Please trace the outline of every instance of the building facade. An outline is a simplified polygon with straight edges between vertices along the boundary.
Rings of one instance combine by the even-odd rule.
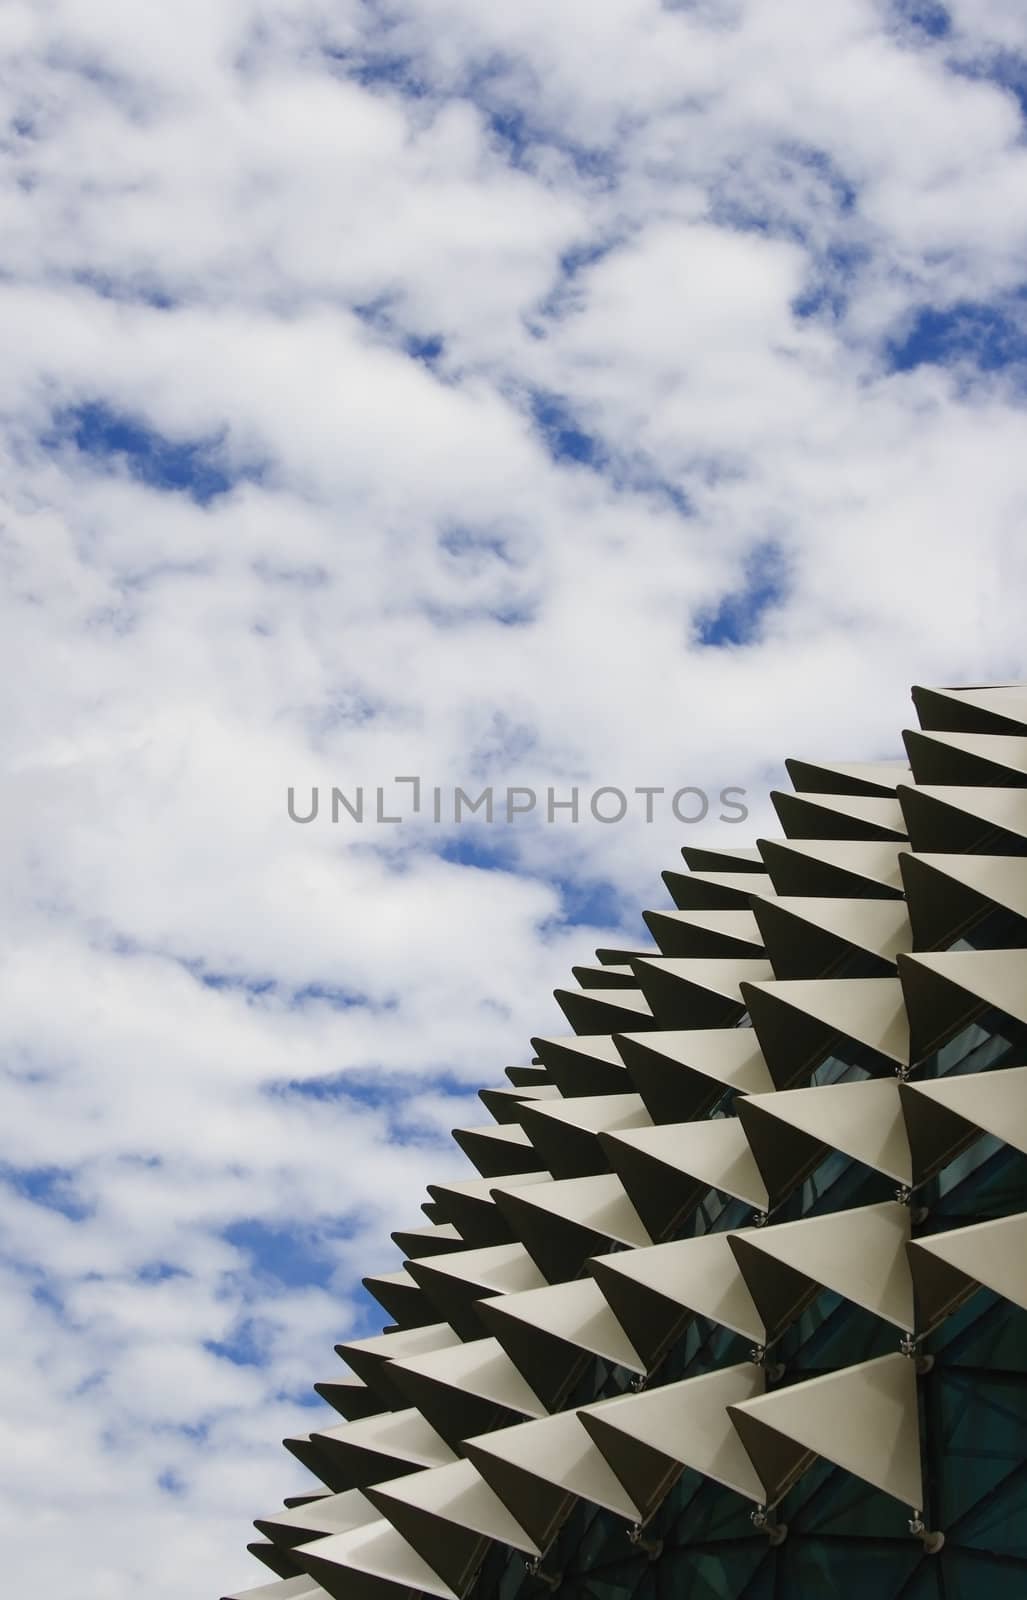
[[[244,1593],[252,1600],[541,1600],[549,1594],[600,1600],[1018,1600],[1027,1594],[1027,687],[913,690],[919,728],[904,735],[907,760],[866,765],[787,762],[794,792],[773,795],[783,835],[747,850],[684,849],[685,866],[664,874],[675,908],[643,913],[654,948],[600,952],[557,997],[571,1032],[534,1040],[532,1065],[507,1068],[508,1085],[480,1092],[492,1122],[454,1133],[479,1176],[429,1187],[428,1224],[393,1236],[405,1259],[399,1271],[365,1281],[395,1327],[338,1349],[350,1372],[317,1388],[336,1416],[286,1445],[318,1482],[257,1522],[255,1552],[275,1576]]]

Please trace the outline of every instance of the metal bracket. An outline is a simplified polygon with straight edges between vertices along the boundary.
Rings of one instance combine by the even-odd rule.
[[[543,1557],[537,1557],[525,1562],[527,1574],[542,1584],[552,1592],[556,1592],[562,1584],[563,1578],[562,1574],[547,1573],[542,1567]]]
[[[915,1363],[916,1372],[918,1376],[923,1376],[930,1372],[934,1365],[934,1356],[920,1351],[918,1345],[918,1341],[915,1335],[907,1333],[903,1335],[900,1341],[899,1348],[901,1354]]]
[[[914,1511],[908,1525],[910,1534],[922,1541],[925,1554],[932,1555],[936,1554],[943,1548],[945,1541],[945,1536],[943,1532],[926,1528],[919,1511]]]
[[[768,1382],[777,1382],[784,1374],[785,1368],[783,1363],[767,1363],[767,1347],[763,1345],[755,1345],[749,1348],[748,1356],[750,1361],[758,1367],[763,1368]]]
[[[643,1534],[643,1528],[641,1524],[634,1524],[628,1531],[628,1540],[631,1545],[647,1554],[650,1562],[657,1560],[663,1551],[664,1543],[663,1539],[646,1539]]]
[[[894,1192],[894,1197],[897,1203],[910,1209],[910,1223],[916,1226],[923,1225],[930,1213],[928,1207],[921,1204],[913,1205],[913,1188],[904,1184],[896,1188]]]
[[[769,1512],[765,1506],[761,1505],[750,1512],[750,1519],[754,1528],[758,1531],[765,1533],[771,1546],[776,1547],[781,1545],[787,1537],[788,1528],[786,1524],[771,1522]]]

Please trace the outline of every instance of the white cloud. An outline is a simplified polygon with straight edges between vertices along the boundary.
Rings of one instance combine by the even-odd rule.
[[[596,943],[632,942],[681,841],[741,842],[777,830],[764,795],[786,753],[855,758],[894,754],[909,683],[1022,677],[1024,143],[1013,79],[1027,42],[1018,7],[951,4],[952,29],[933,39],[881,3],[663,6],[646,0],[563,7],[407,0],[390,8],[276,2],[134,7],[56,0],[4,10],[0,435],[10,492],[0,524],[5,771],[0,838],[11,907],[0,931],[5,1190],[0,1311],[12,1334],[0,1380],[7,1566],[25,1592],[185,1600],[261,1579],[243,1551],[248,1518],[271,1511],[305,1476],[276,1440],[311,1423],[299,1397],[334,1368],[333,1342],[375,1322],[358,1277],[398,1264],[389,1229],[417,1225],[426,1180],[467,1171],[444,1129],[487,1117],[470,1092],[563,1023],[548,993]],[[749,790],[750,823],[681,829],[663,806],[651,827],[520,823],[456,835],[430,822],[291,824],[285,789],[374,787],[413,772],[442,787],[699,785]],[[757,580],[768,549],[779,587],[742,643],[704,647],[702,627]],[[919,364],[894,362],[923,313],[965,315]],[[574,927],[574,905],[622,905],[619,928]],[[453,840],[496,852],[501,871],[439,857]],[[980,364],[974,336],[1018,359]],[[201,494],[200,466],[229,487]]]

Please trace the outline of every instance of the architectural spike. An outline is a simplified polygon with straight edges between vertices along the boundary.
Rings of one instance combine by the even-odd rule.
[[[594,1258],[587,1265],[618,1320],[632,1340],[647,1371],[656,1369],[693,1317],[700,1316],[763,1345],[766,1341],[766,1328],[738,1266],[729,1242],[732,1237],[748,1237],[749,1229],[733,1234],[715,1232],[628,1252],[619,1252]]]
[[[769,1091],[774,1085],[753,1029],[735,1028],[670,1030],[641,1035],[626,1034],[614,1036],[630,1076],[655,1124],[681,1122],[703,1117],[727,1094]]]
[[[805,792],[771,791],[770,797],[786,837],[790,839],[867,840],[901,841],[907,838],[900,806],[896,798],[827,795]]]
[[[917,1331],[921,1335],[928,1333],[983,1286],[1027,1311],[1027,1216],[1019,1213],[910,1242],[908,1247],[909,1263],[915,1290]]]
[[[767,1191],[740,1120],[727,1117],[685,1124],[669,1125],[600,1136],[611,1165],[625,1187],[655,1243],[671,1237],[712,1188],[762,1210],[768,1203]]]
[[[894,1353],[728,1406],[728,1411],[763,1486],[766,1506],[775,1507],[817,1456],[822,1457],[886,1493],[913,1510],[920,1510],[923,1504],[915,1365],[907,1356]]]
[[[728,1406],[754,1399],[763,1393],[763,1371],[749,1362],[635,1395],[624,1396],[583,1408],[577,1416],[640,1511],[643,1522],[651,1516],[686,1467],[752,1500],[762,1499],[762,1484],[727,1410]]]

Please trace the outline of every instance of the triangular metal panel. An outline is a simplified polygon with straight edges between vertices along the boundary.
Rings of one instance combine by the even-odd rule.
[[[632,989],[636,987],[636,982],[630,965],[625,964],[601,963],[597,965],[577,965],[572,967],[572,974],[576,982],[584,989]]]
[[[898,964],[910,1026],[910,1062],[921,1062],[992,1008],[1010,1018],[1021,1028],[1027,1026],[1027,950],[991,950],[932,953],[900,956]]]
[[[608,1163],[597,1138],[599,1132],[651,1125],[651,1118],[637,1094],[613,1094],[575,1098],[539,1105],[525,1105],[522,1110],[522,1126],[538,1150],[548,1169],[556,1179],[586,1176],[609,1171]]]
[[[473,1250],[411,1263],[410,1268],[436,1310],[465,1339],[479,1338],[484,1330],[475,1310],[475,1303],[486,1296],[542,1286],[545,1281],[529,1253],[519,1241],[512,1244]]]
[[[909,1060],[909,1033],[902,987],[897,978],[834,979],[774,981],[743,986],[753,1027],[775,1083],[784,1090],[808,1078],[832,1054],[884,1072]]]
[[[913,1327],[913,1294],[904,1246],[909,1238],[909,1208],[895,1202],[889,1202],[729,1235],[729,1241],[744,1279],[766,1325],[768,1343],[776,1340],[823,1288],[831,1290],[909,1333]]]
[[[766,901],[754,900],[753,909],[777,980],[816,980],[839,975],[843,968],[845,977],[882,977],[895,975],[897,954],[912,949],[912,932],[906,907],[901,901],[810,896],[793,897],[783,896]],[[906,855],[899,859],[908,862],[912,856]]]
[[[680,911],[646,910],[642,916],[655,941],[660,955],[673,958],[706,958],[755,959],[763,956],[763,943],[755,920],[750,910]]]
[[[302,1568],[290,1552],[272,1543],[261,1541],[253,1541],[247,1544],[247,1551],[282,1579],[301,1575]]]
[[[812,1172],[829,1149],[837,1150],[895,1180],[901,1186],[915,1181],[896,1080],[882,1079],[807,1088],[742,1098],[737,1102],[738,1116],[774,1206],[778,1203]]]
[[[759,844],[776,894],[786,896],[823,895],[833,897],[902,898],[902,892],[899,864],[899,855],[910,847],[906,844],[873,841],[799,840],[760,839]]]
[[[902,857],[902,871],[916,951],[941,951],[970,934],[977,925],[997,910],[1006,911],[1019,920],[1021,941],[1027,945],[1027,857],[971,856],[948,853],[908,854]]]
[[[467,1242],[450,1222],[403,1230],[397,1230],[390,1236],[405,1256],[415,1258],[448,1253],[467,1248]]]
[[[416,1409],[389,1412],[357,1422],[313,1431],[309,1441],[316,1453],[331,1466],[333,1487],[338,1491],[363,1488],[380,1480],[431,1465],[441,1465],[455,1457],[441,1436]]]
[[[917,1511],[923,1506],[916,1375],[913,1361],[897,1353],[782,1388],[727,1408],[763,1485],[765,1505],[775,1506],[819,1455]]]
[[[560,1181],[536,1190],[497,1193],[497,1203],[548,1282],[562,1282],[577,1276],[589,1256],[604,1252],[614,1243],[634,1247],[653,1243],[621,1180],[614,1173]],[[542,1285],[524,1284],[525,1289]]]
[[[762,1345],[766,1339],[765,1326],[737,1264],[727,1233],[711,1233],[643,1249],[592,1258],[587,1264],[608,1303],[636,1347],[647,1371],[653,1371],[694,1316],[702,1316]],[[750,1230],[738,1230],[746,1238]]]
[[[419,1554],[459,1593],[464,1594],[472,1581],[484,1552],[496,1540],[533,1557],[540,1553],[536,1544],[517,1522],[470,1461],[459,1461],[449,1466],[426,1471],[369,1491],[376,1507]]]
[[[375,1521],[379,1513],[361,1490],[350,1490],[339,1494],[322,1496],[310,1503],[264,1518],[257,1518],[254,1525],[265,1537],[283,1548],[292,1549],[297,1545],[311,1542],[314,1538],[345,1531]]]
[[[980,1287],[985,1287],[1027,1311],[1027,1215],[1020,1213],[912,1241],[908,1247],[909,1262],[915,1289],[917,1329],[924,1336],[962,1305]]]
[[[670,1238],[712,1187],[762,1210],[769,1198],[741,1122],[734,1118],[718,1118],[707,1121],[670,1125],[601,1136],[611,1164],[632,1199],[655,1243]]]
[[[732,1026],[744,1015],[745,1007],[740,988],[741,983],[762,981],[773,978],[773,969],[765,959],[684,959],[656,958],[634,962],[639,984],[662,1031],[692,1027],[710,1029]]]
[[[581,1279],[520,1295],[497,1297],[481,1306],[482,1319],[503,1345],[504,1349],[552,1412],[562,1408],[572,1387],[594,1356],[639,1374],[645,1371],[644,1363],[594,1280]]]
[[[542,1550],[546,1549],[579,1497],[635,1523],[641,1518],[639,1508],[631,1499],[574,1412],[565,1412],[553,1417],[499,1430],[466,1442],[465,1452],[504,1504]]]
[[[1027,795],[1022,788],[948,785],[908,785],[898,791],[912,847],[917,852],[1016,855],[1027,853]]]
[[[506,1179],[472,1179],[443,1184],[429,1184],[428,1189],[445,1218],[456,1226],[469,1248],[482,1248],[515,1242],[506,1220],[495,1205],[493,1193],[496,1188],[526,1187],[553,1180],[548,1172],[514,1174]]]
[[[639,1029],[659,1026],[651,1013],[648,1002],[639,989],[606,989],[555,989],[553,995],[572,1028],[579,1036],[613,1032],[624,1029]]]
[[[764,895],[775,892],[766,872],[705,870],[686,873],[666,871],[660,875],[677,909],[682,910],[748,909],[751,895],[756,892]]]
[[[762,861],[758,851],[753,848],[728,849],[697,846],[683,846],[681,855],[692,872],[717,871],[742,872],[763,872]]]
[[[508,1125],[486,1125],[479,1127],[454,1129],[452,1136],[482,1177],[499,1177],[544,1169],[544,1163],[521,1126],[517,1123]]]
[[[324,1590],[307,1575],[303,1576],[261,1585],[237,1592],[230,1596],[224,1596],[221,1600],[323,1600]]]
[[[604,1093],[631,1092],[632,1087],[610,1032],[578,1036],[536,1037],[530,1042],[564,1097],[568,1098]]]
[[[774,1084],[752,1028],[667,1030],[645,1035],[620,1034],[615,1037],[629,1074],[655,1124],[690,1121],[703,1117],[730,1091],[745,1093],[770,1091]]]
[[[825,795],[808,792],[771,791],[770,798],[785,834],[788,839],[901,840],[907,838],[899,802],[894,797],[847,796]]]
[[[378,1392],[370,1388],[354,1375],[348,1375],[339,1379],[319,1382],[313,1385],[315,1391],[335,1410],[347,1420],[354,1421],[370,1415],[374,1415],[387,1408],[387,1404]]]
[[[297,1550],[297,1558],[333,1600],[409,1600],[410,1595],[425,1595],[437,1600],[461,1600],[460,1596],[433,1570],[388,1521],[381,1519],[365,1527],[323,1539]]]
[[[409,1329],[430,1325],[438,1320],[437,1315],[416,1282],[403,1267],[397,1271],[369,1276],[362,1279],[363,1285],[400,1328]]]
[[[638,1395],[620,1397],[580,1409],[578,1417],[641,1512],[641,1521],[650,1518],[686,1467],[752,1500],[762,1499],[762,1485],[728,1413],[727,1406],[755,1398],[763,1392],[763,1371],[746,1362]]]
[[[960,732],[926,732],[906,730],[903,735],[915,783],[926,785],[1027,787],[1027,738],[1015,735]]]
[[[478,1090],[478,1097],[497,1123],[502,1124],[516,1123],[520,1120],[517,1113],[521,1103],[528,1101],[556,1099],[561,1098],[556,1084],[544,1084],[486,1088]]]
[[[964,688],[928,688],[914,685],[911,694],[923,731],[952,731],[1027,734],[1027,687],[1018,684]]]
[[[389,1375],[410,1404],[414,1405],[453,1449],[457,1449],[461,1440],[475,1433],[530,1417],[546,1415],[547,1408],[495,1338],[475,1339],[451,1349],[393,1362]]]
[[[937,1173],[984,1132],[1027,1154],[1027,1067],[948,1076],[915,1084],[899,1084],[899,1092],[917,1183]]]
[[[785,766],[796,792],[805,792],[844,795],[866,795],[887,797],[895,792],[897,784],[910,778],[908,763],[902,760],[860,763],[817,763],[786,757]]]

